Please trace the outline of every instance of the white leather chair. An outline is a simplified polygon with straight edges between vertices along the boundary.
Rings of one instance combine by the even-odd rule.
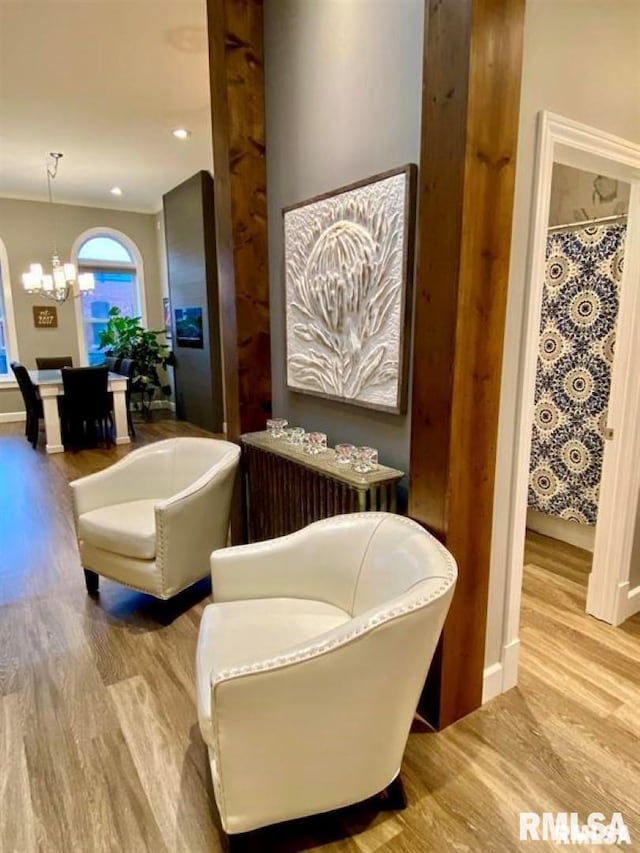
[[[186,437],[159,441],[132,452],[109,468],[71,483],[74,517],[81,560],[89,593],[97,593],[100,575],[162,599],[168,599],[208,574],[210,552],[227,545],[230,509],[240,450],[236,444],[216,439]]]
[[[211,558],[214,604],[205,607],[200,629],[196,664],[199,725],[209,752],[215,794],[223,828],[231,836],[274,823],[334,809],[366,799],[390,786],[397,777],[418,699],[453,595],[457,572],[453,558],[439,542],[410,519],[386,513],[358,513],[321,520],[292,535],[269,541],[219,550]]]

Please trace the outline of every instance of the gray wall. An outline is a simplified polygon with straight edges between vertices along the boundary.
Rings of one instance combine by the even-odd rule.
[[[168,275],[173,331],[175,398],[177,416],[214,433],[222,432],[223,423],[222,381],[219,307],[215,236],[213,178],[208,171],[200,171],[164,195],[163,202]],[[175,310],[199,307],[202,313],[202,347],[189,347],[179,342],[175,321]]]
[[[32,305],[47,304],[47,299],[26,294],[22,288],[21,277],[31,263],[39,260],[46,268],[50,262],[53,245],[54,231],[62,261],[69,259],[73,243],[82,232],[94,227],[108,227],[123,232],[136,244],[143,257],[148,325],[153,328],[162,328],[162,295],[158,264],[157,231],[154,215],[68,205],[55,205],[54,220],[48,203],[0,198],[0,237],[6,246],[16,322],[17,340],[20,360],[30,368],[35,367],[35,356],[72,354],[75,364],[79,364],[78,340],[73,302],[69,300],[58,308],[58,329],[35,329],[33,324]],[[21,411],[24,407],[18,390],[4,389],[0,387],[0,413]]]
[[[341,186],[409,162],[419,163],[421,120],[421,97],[424,0],[265,0],[266,117],[273,396],[273,415],[286,417],[290,423],[327,432],[330,444],[341,440],[378,447],[383,462],[408,471],[410,417],[390,415],[290,392],[286,388],[282,231],[282,208]]]

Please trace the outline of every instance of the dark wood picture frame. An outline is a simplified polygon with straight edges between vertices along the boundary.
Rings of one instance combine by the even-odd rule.
[[[289,341],[288,318],[285,319],[286,388],[293,393],[309,395],[350,405],[395,414],[405,414],[407,410],[408,384],[415,256],[417,183],[418,169],[415,164],[407,164],[349,184],[283,208],[282,213],[283,253],[282,274],[285,297],[287,292],[286,219],[288,213],[344,194],[376,183],[401,174],[405,174],[404,215],[403,229],[402,288],[399,323],[400,343],[398,357],[397,406],[389,406],[336,395],[312,389],[303,388],[289,384]]]

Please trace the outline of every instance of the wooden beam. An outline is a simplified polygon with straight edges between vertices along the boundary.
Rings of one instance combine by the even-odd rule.
[[[271,410],[270,334],[267,232],[263,40],[263,0],[207,0],[213,140],[214,184],[222,343],[225,385],[225,409],[228,438],[237,441],[241,433],[263,428]]]
[[[499,398],[509,261],[521,74],[524,0],[426,0],[419,228],[415,319],[409,514],[430,529],[449,547],[459,563],[459,581],[436,659],[421,702],[421,710],[436,728],[447,725],[481,705],[483,676]]]

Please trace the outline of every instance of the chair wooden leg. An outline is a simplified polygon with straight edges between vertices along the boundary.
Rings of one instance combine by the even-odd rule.
[[[408,804],[404,787],[400,775],[398,775],[389,786],[378,795],[378,801],[380,810],[402,810],[406,808]]]
[[[39,421],[37,417],[33,416],[30,421],[30,425],[29,427],[30,431],[29,440],[35,450],[38,442],[39,434]]]
[[[226,847],[228,853],[247,853],[251,850],[250,839],[253,833],[249,832],[226,835],[227,842]]]
[[[88,594],[94,596],[98,594],[99,590],[99,575],[91,570],[84,569],[85,581],[86,587]]]

